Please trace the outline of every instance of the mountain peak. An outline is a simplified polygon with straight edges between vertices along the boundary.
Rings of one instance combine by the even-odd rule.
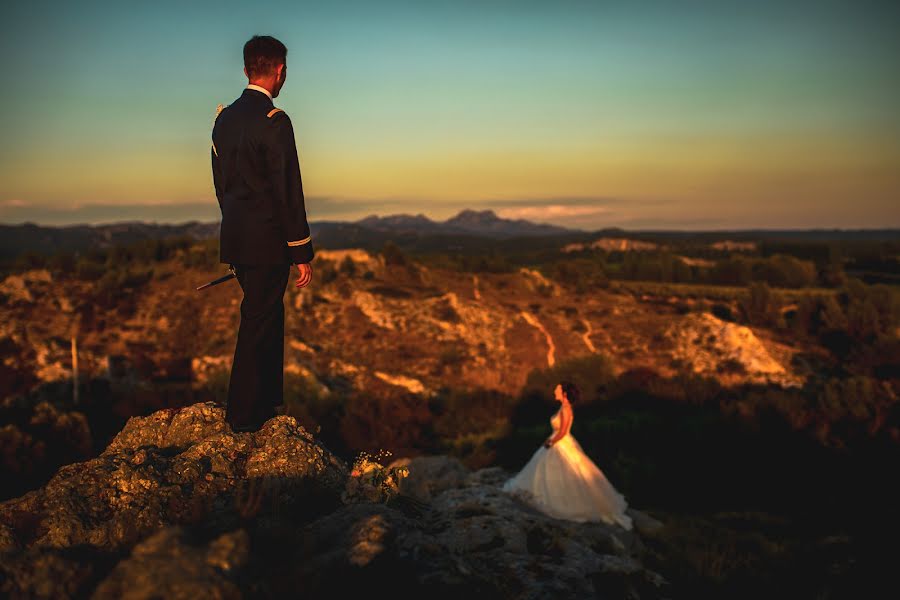
[[[532,236],[537,235],[551,235],[569,232],[566,228],[545,224],[535,223],[522,219],[506,219],[498,216],[494,210],[488,209],[479,210],[471,209],[463,209],[454,216],[444,221],[433,221],[421,213],[415,215],[399,214],[382,216],[370,215],[355,222],[365,227],[378,230],[428,232],[452,234],[463,234],[497,237]]]
[[[422,213],[411,215],[403,213],[401,214],[387,215],[383,217],[373,214],[357,221],[355,223],[372,228],[395,228],[399,227],[418,228],[432,228],[437,224]]]
[[[447,220],[450,221],[468,219],[496,220],[500,220],[500,217],[491,209],[478,210],[472,209],[462,209],[457,215]]]

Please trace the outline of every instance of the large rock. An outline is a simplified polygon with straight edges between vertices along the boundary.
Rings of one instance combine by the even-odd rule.
[[[224,422],[222,410],[208,403],[164,411],[132,419],[98,458],[62,467],[46,486],[0,505],[0,595],[9,597],[96,598],[218,598],[347,597],[377,590],[393,595],[426,595],[431,598],[532,598],[659,597],[662,579],[642,566],[643,547],[637,535],[609,525],[565,522],[545,516],[502,491],[501,484],[510,475],[497,467],[473,472],[449,457],[421,457],[405,462],[410,472],[408,492],[381,502],[366,501],[363,495],[342,495],[354,477],[343,462],[325,449],[290,416],[271,418],[259,432],[234,434]]]
[[[161,410],[147,417],[134,417],[98,458],[62,467],[45,487],[0,504],[0,551],[5,551],[7,560],[2,560],[2,591],[29,595],[40,583],[19,568],[21,555],[44,552],[65,564],[81,553],[94,562],[96,550],[110,555],[127,551],[156,531],[171,525],[197,526],[205,530],[222,533],[235,528],[261,511],[263,502],[300,521],[340,505],[339,499],[346,476],[346,465],[321,446],[292,417],[282,416],[269,420],[259,432],[235,434],[226,426],[223,410],[207,402],[185,408]]]
[[[154,534],[136,546],[129,558],[120,562],[107,578],[98,587],[92,597],[96,600],[105,599],[144,599],[159,598],[193,600],[241,599],[243,594],[237,584],[229,579],[227,575],[245,565],[249,558],[249,537],[245,530],[239,530],[221,535],[210,543],[199,547],[191,544],[183,528],[179,527],[167,527]]]
[[[778,383],[786,387],[802,385],[802,379],[773,358],[766,346],[755,334],[751,328],[722,320],[707,312],[688,314],[674,321],[665,334],[673,343],[672,357],[682,361],[695,373],[719,377],[726,380],[733,379],[739,382]]]

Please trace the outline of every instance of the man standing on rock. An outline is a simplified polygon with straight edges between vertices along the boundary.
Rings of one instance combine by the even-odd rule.
[[[231,264],[244,294],[240,310],[241,317],[228,391],[226,420],[235,431],[254,431],[283,406],[284,317],[283,298],[292,264],[296,264],[299,272],[295,287],[304,288],[311,281],[314,252],[307,220],[297,151],[291,121],[285,112],[272,105],[286,79],[286,46],[271,36],[255,36],[244,45],[244,68],[249,84],[240,97],[225,108],[219,107],[212,133],[211,159],[214,186],[222,217],[220,233],[220,262]]]

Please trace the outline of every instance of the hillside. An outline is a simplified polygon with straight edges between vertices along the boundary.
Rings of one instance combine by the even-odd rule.
[[[638,367],[650,368],[667,377],[681,369],[686,332],[708,330],[684,313],[682,300],[636,296],[616,287],[578,296],[529,268],[509,273],[464,274],[415,264],[386,266],[383,257],[360,251],[322,251],[317,255],[318,276],[308,288],[296,292],[290,282],[286,296],[286,371],[331,380],[338,378],[358,389],[391,384],[421,391],[437,389],[451,376],[458,385],[517,393],[531,370],[550,366],[570,358],[600,352],[613,356],[615,373]],[[240,288],[235,280],[198,292],[193,288],[222,274],[218,270],[184,269],[176,261],[155,265],[152,279],[108,309],[95,306],[91,283],[34,271],[7,277],[0,285],[7,302],[0,336],[9,392],[19,392],[37,383],[71,376],[71,336],[76,333],[82,376],[105,375],[203,383],[218,369],[229,369],[239,318]],[[721,380],[733,384],[766,379],[772,368],[758,365],[775,361],[790,380],[800,382],[809,373],[792,364],[791,355],[806,349],[763,329],[743,330],[723,344],[750,345],[745,353],[739,348],[718,348],[703,369],[715,374],[722,361],[740,360],[742,373],[721,374]],[[324,282],[329,262],[348,271]],[[691,311],[709,310],[712,304],[692,300]],[[721,328],[725,324],[710,315],[706,319]]]

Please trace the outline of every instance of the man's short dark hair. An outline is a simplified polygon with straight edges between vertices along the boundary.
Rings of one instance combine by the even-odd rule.
[[[243,49],[244,63],[248,75],[251,79],[272,74],[280,64],[286,64],[287,47],[274,37],[254,35],[251,39],[246,42]]]

